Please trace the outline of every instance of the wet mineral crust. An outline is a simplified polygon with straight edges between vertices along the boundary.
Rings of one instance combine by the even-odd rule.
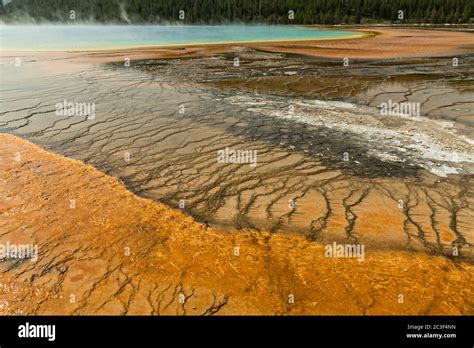
[[[29,259],[5,259],[1,261],[0,314],[5,315],[21,314],[110,315],[162,315],[301,314],[384,314],[473,315],[473,265],[460,259],[429,255],[425,252],[371,249],[367,246],[363,263],[354,259],[325,257],[324,246],[293,234],[244,231],[219,231],[194,222],[192,218],[155,202],[138,197],[126,190],[118,179],[108,176],[80,162],[51,154],[28,142],[11,135],[0,135],[0,188],[0,242],[37,244],[39,252],[36,263]],[[345,204],[350,207],[364,195],[364,190],[347,199]],[[386,216],[385,229],[400,229]],[[370,209],[365,209],[361,214],[370,214]],[[381,203],[373,201],[372,209]]]

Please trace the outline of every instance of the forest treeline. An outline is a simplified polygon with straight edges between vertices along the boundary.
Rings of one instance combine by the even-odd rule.
[[[253,23],[282,24],[357,24],[384,23],[473,23],[474,0],[12,0],[0,7],[0,20],[4,22],[83,22],[149,24],[182,22],[188,24]]]

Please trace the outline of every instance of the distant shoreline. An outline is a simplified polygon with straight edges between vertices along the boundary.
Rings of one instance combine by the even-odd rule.
[[[202,41],[171,44],[124,45],[101,48],[102,47],[80,48],[2,48],[3,51],[34,52],[101,52],[123,50],[137,50],[150,49],[191,47],[198,46],[245,44],[263,44],[276,43],[299,42],[314,42],[338,40],[359,39],[374,35],[369,33],[364,32],[348,33],[348,34],[340,37],[322,38],[297,38],[265,39],[225,41]],[[337,30],[337,28],[308,26],[304,25],[288,25],[288,27],[297,28],[325,30]],[[222,27],[219,25],[180,25],[170,25],[167,27]],[[152,25],[133,25],[132,27],[148,27]],[[282,27],[282,25],[263,25],[270,27]],[[88,25],[71,25],[71,26],[82,27]],[[54,28],[57,25],[46,25]],[[119,25],[110,25],[116,27]],[[123,25],[122,27],[127,27],[127,25]],[[258,26],[256,25],[249,25],[250,26]],[[66,24],[63,26],[69,26]],[[247,25],[241,25],[243,27]]]
[[[352,26],[347,28],[360,34],[336,38],[306,39],[253,41],[217,42],[140,46],[132,47],[73,49],[3,49],[2,57],[23,56],[54,55],[60,52],[71,55],[70,58],[76,58],[86,62],[101,63],[113,62],[123,58],[124,53],[132,60],[139,59],[180,58],[194,56],[209,55],[226,52],[233,52],[236,46],[247,47],[264,51],[327,58],[372,59],[387,59],[413,57],[450,57],[474,54],[474,35],[469,32],[454,30],[437,30],[430,28],[422,28],[412,29],[396,27]],[[316,26],[306,26],[311,29]]]

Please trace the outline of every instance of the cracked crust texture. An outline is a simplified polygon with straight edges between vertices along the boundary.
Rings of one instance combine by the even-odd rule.
[[[197,223],[191,218],[155,202],[138,197],[127,191],[118,179],[108,176],[78,161],[62,158],[14,136],[2,134],[0,138],[0,195],[0,242],[39,244],[38,261],[9,259],[1,261],[0,314],[129,315],[165,315],[300,314],[399,315],[473,315],[473,265],[464,261],[418,252],[373,249],[367,248],[364,262],[353,259],[332,259],[324,257],[324,246],[299,236],[282,233],[218,231]],[[355,219],[354,210],[360,200],[367,199],[368,191],[362,188],[351,192],[343,201],[349,229]],[[76,208],[70,208],[70,199],[76,200]],[[14,160],[17,153],[21,154],[21,162]]]

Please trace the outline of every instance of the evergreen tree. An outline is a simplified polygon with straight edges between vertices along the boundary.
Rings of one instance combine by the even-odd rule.
[[[207,23],[214,24],[234,22],[239,23],[298,24],[342,24],[399,22],[398,10],[404,11],[404,22],[413,23],[445,23],[469,23],[473,16],[474,0],[14,0],[0,7],[0,20],[4,22],[13,22],[19,18],[32,18],[38,22],[67,22],[70,9],[76,11],[76,21],[93,19],[100,23],[128,23],[127,17],[132,24],[181,22],[187,24],[196,23]],[[182,22],[178,18],[180,9],[185,11],[185,18]],[[288,19],[288,13],[291,9],[295,14],[294,20]]]

